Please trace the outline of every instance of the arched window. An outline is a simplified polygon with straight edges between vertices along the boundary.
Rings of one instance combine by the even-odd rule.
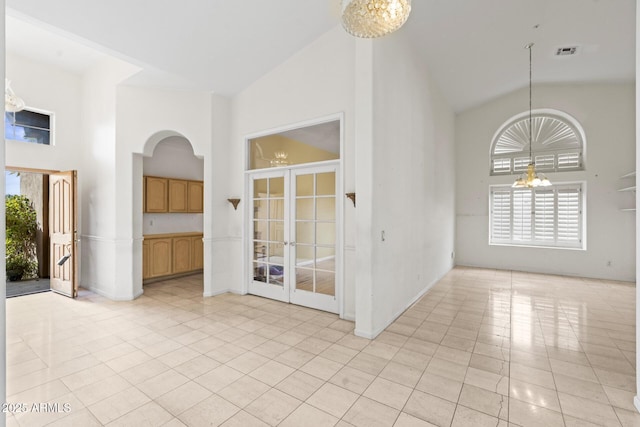
[[[584,170],[586,141],[583,129],[575,118],[561,111],[546,109],[532,111],[532,149],[536,170],[549,172],[560,171]],[[529,111],[513,116],[501,126],[493,137],[490,154],[491,160],[490,175],[517,174],[524,172],[530,162],[529,153]]]

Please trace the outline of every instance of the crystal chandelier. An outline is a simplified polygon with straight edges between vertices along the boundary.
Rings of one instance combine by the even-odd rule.
[[[398,30],[406,21],[411,11],[411,0],[343,0],[342,5],[342,24],[346,31],[354,36],[364,38],[373,38],[383,36]]]
[[[270,160],[270,166],[272,167],[276,167],[285,166],[289,164],[289,161],[287,160],[288,154],[283,151],[279,151],[274,153],[274,158]]]
[[[529,50],[529,120],[528,118],[529,126],[529,163],[526,174],[523,174],[518,177],[512,186],[514,188],[529,188],[541,186],[548,186],[553,185],[543,173],[538,174],[535,169],[535,164],[532,152],[533,139],[532,102],[532,51],[533,43],[529,43],[524,47]]]
[[[5,111],[8,112],[13,112],[13,113],[21,111],[25,108],[25,103],[22,99],[15,95],[15,94],[11,88],[9,80],[5,78]]]

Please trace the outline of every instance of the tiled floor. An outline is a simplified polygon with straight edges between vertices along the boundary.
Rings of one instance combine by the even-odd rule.
[[[353,336],[353,324],[326,313],[251,296],[225,295],[203,299],[200,276],[146,286],[144,296],[133,302],[113,302],[84,291],[76,301],[51,293],[8,299],[8,402],[28,411],[7,416],[8,425],[35,426],[44,425],[223,426],[391,426],[481,426],[534,425],[539,426],[640,425],[640,416],[633,407],[635,388],[635,288],[630,284],[502,271],[456,268],[373,342]],[[57,412],[32,412],[32,402],[59,403]]]

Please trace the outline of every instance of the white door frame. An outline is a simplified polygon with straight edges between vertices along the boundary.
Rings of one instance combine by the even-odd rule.
[[[344,144],[344,112],[326,116],[289,125],[269,129],[259,132],[246,135],[244,141],[245,174],[244,193],[244,200],[248,201],[252,196],[249,186],[251,174],[260,171],[274,171],[280,169],[290,169],[305,168],[311,166],[319,166],[325,164],[338,164],[338,178],[337,183],[336,206],[337,215],[336,220],[337,229],[336,236],[336,272],[336,298],[338,302],[338,309],[340,318],[344,318],[344,196],[344,155],[345,151]],[[250,170],[250,140],[261,137],[333,121],[340,121],[340,160],[335,160],[296,165],[279,168],[274,168]],[[253,270],[249,268],[253,253],[252,252],[250,229],[249,225],[253,214],[249,209],[245,209],[243,221],[243,255],[242,266],[243,270],[242,293],[247,294],[250,281],[253,281]]]

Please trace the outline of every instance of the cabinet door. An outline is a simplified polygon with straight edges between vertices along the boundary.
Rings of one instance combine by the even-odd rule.
[[[150,276],[151,268],[151,255],[149,246],[149,242],[150,241],[147,240],[143,241],[143,280],[148,278],[152,276]]]
[[[179,180],[169,179],[169,207],[168,212],[187,212],[188,210],[187,200],[188,190],[188,181],[184,180]]]
[[[203,213],[203,182],[197,181],[188,181],[188,212],[197,213]]]
[[[153,239],[149,240],[150,262],[150,277],[162,276],[172,274],[172,238],[165,238],[163,239]]]
[[[202,235],[197,237],[192,237],[192,259],[191,270],[199,270],[203,269],[203,244]]]
[[[145,212],[154,213],[168,212],[168,180],[165,178],[149,177],[145,177]]]
[[[173,239],[173,273],[179,273],[186,272],[191,270],[192,246],[192,237],[177,237]]]

